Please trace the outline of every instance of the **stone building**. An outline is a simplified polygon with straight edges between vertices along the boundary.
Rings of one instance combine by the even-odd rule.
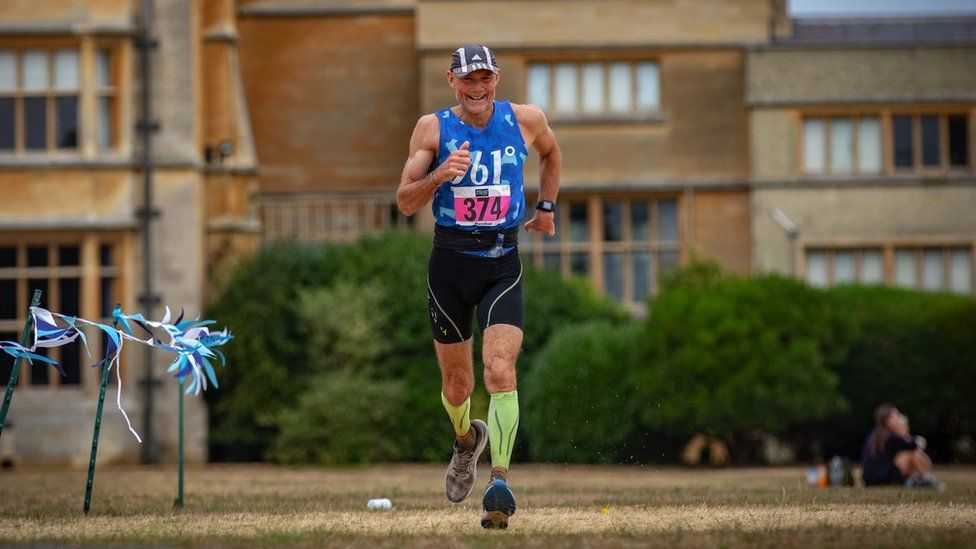
[[[804,20],[793,22],[792,29],[769,44],[751,47],[747,55],[747,103],[749,112],[752,189],[751,234],[754,270],[793,273],[819,287],[850,282],[891,284],[911,288],[973,294],[976,247],[976,173],[974,169],[974,109],[976,105],[976,18],[970,17],[912,19]],[[769,215],[776,209],[797,227],[792,237]]]
[[[240,76],[234,3],[229,0],[152,0],[149,5],[149,36],[157,45],[150,52],[150,105],[148,121],[141,110],[140,2],[128,0],[6,0],[0,13],[0,199],[0,339],[18,340],[33,289],[43,289],[43,307],[93,320],[107,320],[116,301],[128,312],[145,312],[142,231],[139,212],[144,208],[141,123],[159,124],[151,137],[153,240],[151,256],[154,292],[160,303],[195,314],[204,307],[209,275],[254,244],[258,226],[248,207],[249,195],[256,190],[256,161]],[[87,366],[94,362],[76,345],[50,351],[69,372],[63,379],[47,366],[23,367],[0,444],[0,454],[29,464],[44,461],[87,463],[100,375]],[[175,455],[177,384],[164,372],[167,358],[161,354],[155,357],[153,435],[146,457],[169,460]],[[143,454],[109,397],[99,455],[103,461],[138,461]],[[137,429],[145,433],[145,356],[130,345],[123,359],[124,404]],[[206,458],[206,409],[199,397],[187,399],[187,459]],[[0,376],[6,381],[12,363],[5,357],[0,365]],[[92,337],[94,355],[100,353],[101,339]]]

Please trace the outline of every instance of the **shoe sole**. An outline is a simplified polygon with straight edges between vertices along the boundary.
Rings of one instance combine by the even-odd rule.
[[[499,490],[498,492],[490,495],[486,494],[485,500],[483,500],[483,513],[481,521],[482,527],[486,529],[507,529],[509,518],[516,513],[516,505],[513,494],[509,491],[503,491]]]
[[[488,443],[488,426],[482,420],[471,420],[471,428],[477,429],[476,425],[482,425],[484,430],[478,430],[479,438],[474,450],[475,456],[472,461],[473,466],[472,471],[472,482],[467,493],[463,497],[456,501],[447,496],[448,500],[454,503],[460,503],[466,500],[470,495],[476,483],[477,471],[477,462],[486,447]],[[445,490],[447,490],[446,483],[445,478]]]
[[[507,529],[508,523],[509,515],[502,511],[484,511],[481,521],[481,526],[486,529]]]

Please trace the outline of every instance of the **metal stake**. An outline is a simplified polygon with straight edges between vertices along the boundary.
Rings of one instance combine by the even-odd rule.
[[[17,356],[14,361],[13,367],[11,372],[2,406],[0,409],[0,436],[2,434],[9,408],[19,375],[20,366],[23,359]],[[33,326],[33,318],[28,309],[28,313],[20,342],[22,346],[26,347],[29,342],[30,333]],[[37,307],[40,303],[42,292],[40,289],[35,289],[30,307]]]
[[[91,447],[89,467],[84,502],[84,512],[87,516],[90,510],[90,507],[96,461],[98,442],[103,411],[103,404],[109,377],[112,360],[107,360],[103,365],[100,389],[97,406],[94,428],[93,438]],[[118,324],[117,316],[113,314],[113,328],[117,330]],[[115,310],[119,311],[121,307],[118,303]],[[106,342],[106,348],[109,346]]]

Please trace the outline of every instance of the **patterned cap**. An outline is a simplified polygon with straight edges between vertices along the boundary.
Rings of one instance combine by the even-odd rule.
[[[452,55],[451,70],[456,76],[464,76],[474,71],[483,69],[498,74],[499,70],[495,54],[486,46],[475,44],[469,44],[458,48]]]

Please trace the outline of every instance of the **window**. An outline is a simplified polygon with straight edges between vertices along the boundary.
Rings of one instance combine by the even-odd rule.
[[[605,77],[603,64],[599,63],[588,63],[583,66],[583,80],[582,84],[583,94],[583,99],[582,106],[584,112],[593,113],[598,113],[606,110],[605,102],[606,96],[604,88]]]
[[[825,287],[848,283],[877,284],[888,282],[898,287],[931,291],[947,291],[964,294],[972,294],[974,290],[973,274],[974,270],[972,246],[944,246],[904,247],[892,245],[882,247],[860,248],[813,248],[805,250],[805,279],[810,286]],[[890,256],[890,272],[886,272],[885,255]]]
[[[892,123],[894,150],[894,164],[896,168],[910,168],[915,164],[913,159],[914,153],[912,123],[912,118],[908,116],[895,116]]]
[[[893,167],[898,171],[923,170],[921,171],[964,169],[970,167],[969,152],[969,116],[961,113],[936,113],[899,113],[892,117]]]
[[[96,132],[99,149],[110,149],[117,140],[114,129],[117,91],[110,48],[96,50],[93,66],[95,70],[95,90],[84,90],[81,69],[83,65],[79,50],[73,47],[53,47],[49,48],[0,49],[0,153],[78,151],[81,145],[80,110],[81,98],[88,93],[95,93],[97,109]]]
[[[625,303],[643,304],[655,289],[660,273],[677,267],[680,255],[679,226],[677,201],[672,198],[607,198],[591,199],[561,197],[556,216],[557,235],[551,236],[521,233],[520,244],[526,261],[551,269],[562,274],[586,276],[605,293]],[[529,211],[527,219],[535,212]]]
[[[118,91],[115,86],[116,79],[113,73],[112,51],[108,49],[100,49],[96,52],[95,63],[95,79],[97,103],[97,144],[99,149],[104,150],[111,149],[117,140],[115,128],[115,116]]]
[[[968,118],[962,115],[948,116],[949,162],[951,167],[967,166],[969,163],[969,141]]]
[[[920,118],[921,126],[921,132],[922,164],[925,166],[940,166],[940,151],[941,151],[939,118],[935,116],[923,116]]]
[[[633,86],[633,72],[629,63],[623,62],[614,62],[609,65],[609,81],[608,106],[610,111],[615,112],[626,112],[632,110],[634,91]]]
[[[830,125],[831,129],[830,139],[831,147],[830,151],[831,167],[831,173],[839,174],[850,173],[853,169],[854,146],[852,122],[850,118],[838,118],[833,118]]]
[[[527,102],[534,104],[544,110],[548,110],[551,106],[550,95],[550,70],[548,65],[538,64],[531,64],[528,68],[527,81],[528,85],[527,94]]]
[[[858,144],[857,148],[858,154],[858,172],[867,174],[876,173],[880,173],[882,169],[882,143],[880,122],[878,118],[867,117],[859,119],[858,136]]]
[[[973,293],[973,256],[971,247],[923,247],[919,248],[896,248],[896,284],[902,287],[935,291],[948,291],[967,294]]]
[[[527,70],[527,101],[555,114],[570,115],[600,116],[641,113],[654,113],[660,110],[660,89],[658,63],[654,62],[613,61],[609,62],[587,62],[529,63]]]
[[[804,121],[804,170],[808,173],[824,173],[826,164],[826,153],[824,147],[825,142],[824,125],[824,120],[821,118],[809,118]]]
[[[835,117],[806,117],[803,121],[803,172],[810,174],[822,174],[841,175],[854,173],[871,174],[880,172],[882,167],[882,144],[879,118],[871,116],[856,117],[850,116],[839,116]]]
[[[847,249],[840,248],[836,249],[808,249],[805,254],[806,274],[806,283],[816,287],[826,287],[844,284],[860,283],[865,284],[877,284],[883,282],[883,257],[881,248],[871,248]]]
[[[893,113],[886,110],[874,115],[805,116],[802,122],[802,158],[799,165],[804,173],[816,175],[879,174],[887,171],[942,170],[966,169],[970,167],[969,116],[965,114],[932,112],[920,113]],[[882,135],[883,122],[890,126],[890,145],[886,145]],[[885,157],[890,159],[890,168],[885,169]]]
[[[917,286],[917,269],[914,250],[897,250],[895,256],[895,282],[897,286],[912,289]]]
[[[64,314],[108,321],[115,303],[119,301],[119,268],[116,263],[115,244],[102,242],[99,250],[100,258],[96,278],[86,281],[82,266],[82,243],[77,241],[50,242],[21,240],[16,242],[0,241],[0,338],[18,342],[34,290],[42,290],[42,306]],[[73,344],[66,347],[42,350],[45,354],[58,361],[68,374],[66,378],[60,377],[51,366],[39,363],[29,367],[22,366],[20,383],[36,386],[78,385],[82,382],[83,364],[97,360],[88,358],[79,345]],[[86,311],[82,297],[83,289],[97,287],[99,309]],[[8,379],[12,361],[0,362],[0,377]],[[97,335],[89,333],[92,354],[99,352]]]

